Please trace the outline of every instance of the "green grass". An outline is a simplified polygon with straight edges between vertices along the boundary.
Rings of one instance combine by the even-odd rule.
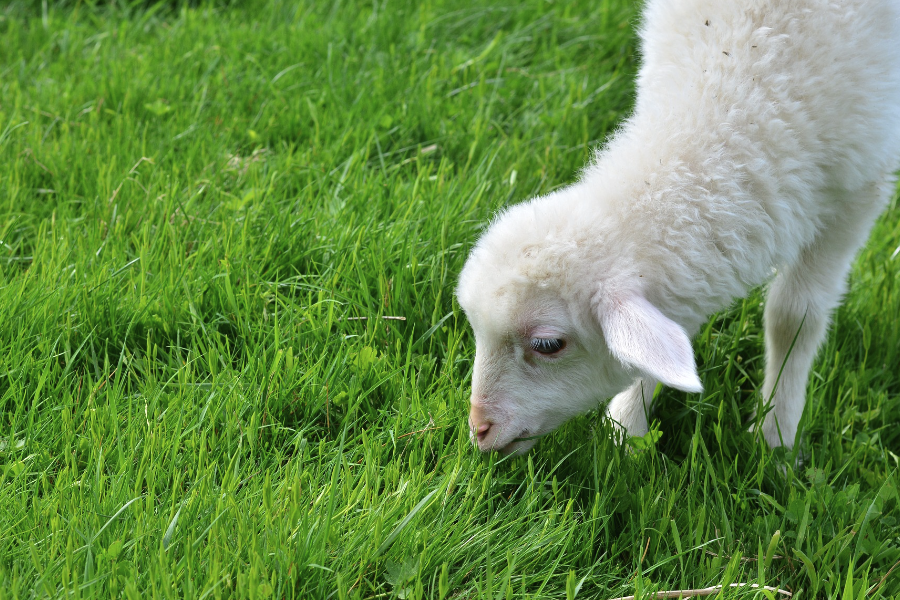
[[[761,292],[713,319],[695,341],[706,393],[692,396],[664,390],[657,405],[655,434],[619,447],[597,413],[575,420],[541,442],[531,455],[508,460],[478,455],[468,442],[465,419],[474,343],[453,295],[455,278],[480,229],[498,207],[565,185],[630,108],[636,64],[635,5],[626,0],[577,4],[545,1],[247,2],[235,6],[12,1],[0,13],[0,597],[373,598],[605,598],[744,581],[789,589],[803,597],[885,597],[900,593],[900,573],[886,574],[900,558],[900,529],[896,472],[900,458],[900,207],[895,199],[854,268],[850,292],[814,370],[806,426],[806,459],[801,468],[745,431],[762,379]],[[765,596],[746,588],[722,593],[728,597]]]

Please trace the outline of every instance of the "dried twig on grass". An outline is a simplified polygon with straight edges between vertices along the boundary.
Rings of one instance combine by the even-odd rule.
[[[717,594],[724,586],[718,585],[712,587],[699,589],[687,590],[661,591],[648,597],[654,599],[683,598],[706,596]],[[767,591],[781,594],[787,597],[792,597],[792,593],[788,591],[768,586],[760,586],[754,583],[732,583],[728,587],[734,588],[745,587],[758,588]],[[636,600],[636,596],[627,596],[614,599],[612,600]]]
[[[871,594],[878,590],[884,583],[888,577],[900,563],[898,560],[888,571],[885,575],[883,575],[879,581],[876,586],[869,591],[868,594]]]
[[[385,320],[389,320],[406,321],[406,317],[400,316],[381,316],[380,318]],[[357,321],[368,320],[370,317],[349,317],[344,320],[349,321]]]
[[[398,440],[406,437],[429,431],[434,431],[444,429],[447,427],[445,425],[440,427],[430,427],[407,433],[396,437]]]

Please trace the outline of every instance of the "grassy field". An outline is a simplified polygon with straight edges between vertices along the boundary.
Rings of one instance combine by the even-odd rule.
[[[788,589],[804,597],[878,598],[900,593],[900,518],[896,473],[900,459],[900,206],[895,198],[855,266],[848,297],[816,366],[810,387],[803,466],[745,432],[762,382],[761,291],[714,318],[695,340],[705,393],[661,392],[652,435],[619,446],[598,413],[576,420],[543,440],[531,455],[506,460],[478,455],[468,442],[465,420],[474,342],[452,292],[466,253],[495,209],[566,184],[630,108],[637,63],[632,0],[577,3],[544,1],[247,1],[233,7],[11,0],[0,12],[0,598],[605,598],[742,582]],[[781,597],[745,587],[725,590],[721,597]]]

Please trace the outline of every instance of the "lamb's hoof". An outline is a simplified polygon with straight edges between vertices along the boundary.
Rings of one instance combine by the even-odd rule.
[[[776,427],[774,434],[763,424],[754,421],[747,430],[756,440],[761,436],[771,450],[773,459],[782,475],[786,474],[788,464],[795,471],[799,470],[806,462],[808,454],[802,442],[802,435],[800,442],[795,446],[794,442],[796,435],[786,439],[783,432],[779,433]]]

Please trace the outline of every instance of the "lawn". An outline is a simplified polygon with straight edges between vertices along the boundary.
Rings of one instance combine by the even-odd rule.
[[[792,591],[800,597],[878,598],[900,593],[900,534],[897,471],[900,460],[900,206],[895,198],[854,267],[849,294],[813,370],[801,457],[771,451],[746,430],[762,381],[761,290],[712,319],[695,340],[704,394],[661,391],[651,434],[619,445],[601,411],[576,420],[546,438],[526,457],[481,456],[471,448],[465,423],[474,340],[452,292],[467,251],[497,208],[566,185],[631,108],[637,64],[636,5],[630,0],[579,2],[481,0],[185,3],[11,0],[0,12],[0,598],[86,597],[163,598],[607,598],[749,582]],[[742,586],[725,590],[721,597],[784,597]]]

